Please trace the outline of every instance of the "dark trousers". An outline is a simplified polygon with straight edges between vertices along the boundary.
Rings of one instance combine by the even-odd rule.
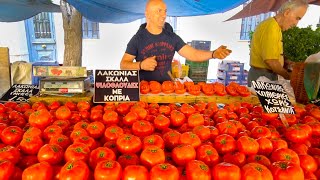
[[[264,76],[271,80],[272,81],[277,81],[278,79],[278,75],[273,72],[272,71],[267,69],[257,68],[251,66],[251,67],[248,73],[248,86],[251,87],[251,82],[257,80],[259,77]]]

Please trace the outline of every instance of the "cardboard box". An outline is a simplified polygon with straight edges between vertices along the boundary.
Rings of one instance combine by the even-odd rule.
[[[10,88],[11,84],[10,67],[9,53],[9,49],[5,47],[0,47],[0,82],[0,97],[3,94]]]
[[[87,77],[87,74],[86,67],[67,66],[33,66],[33,74],[34,76],[43,77]]]

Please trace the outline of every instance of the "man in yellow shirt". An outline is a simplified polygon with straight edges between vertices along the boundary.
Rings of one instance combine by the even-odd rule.
[[[283,52],[282,36],[282,32],[288,29],[297,25],[297,24],[302,18],[306,12],[308,7],[308,2],[305,0],[289,0],[282,5],[278,11],[275,17],[271,17],[260,23],[257,27],[254,33],[251,41],[250,58],[250,68],[248,76],[248,86],[251,86],[251,81],[257,80],[260,76],[264,76],[268,78],[273,81],[278,80],[278,74],[286,79],[290,79],[290,73],[283,68],[284,63]]]

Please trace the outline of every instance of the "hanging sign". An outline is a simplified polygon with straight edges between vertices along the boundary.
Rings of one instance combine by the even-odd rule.
[[[27,84],[15,84],[10,87],[10,89],[1,97],[0,101],[6,101],[23,102],[28,102],[30,97],[35,95],[38,94],[39,90],[39,86],[35,85]]]
[[[94,102],[97,103],[114,102],[118,102],[139,101],[140,97],[139,90],[139,75],[138,71],[134,70],[95,70],[95,77],[94,90],[95,88],[94,97]]]
[[[293,107],[285,90],[282,85],[278,84],[260,81],[252,81],[252,85],[251,85],[255,90],[261,104],[265,112],[269,113],[290,114],[295,114],[294,107]]]

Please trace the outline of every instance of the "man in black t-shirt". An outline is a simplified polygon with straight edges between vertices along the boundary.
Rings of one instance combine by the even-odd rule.
[[[166,80],[170,80],[170,78],[166,72],[171,71],[171,63],[176,50],[180,55],[191,61],[195,61],[199,62],[206,61],[212,58],[223,59],[231,53],[231,50],[227,49],[226,46],[221,46],[217,49],[213,51],[198,50],[188,45],[177,35],[172,31],[172,27],[167,23],[165,22],[167,9],[165,3],[161,0],[150,0],[147,2],[145,14],[147,23],[141,26],[137,33],[132,38],[128,44],[125,54],[124,54],[120,65],[122,70],[140,70],[140,80],[145,80],[149,81],[154,80],[161,82]]]

